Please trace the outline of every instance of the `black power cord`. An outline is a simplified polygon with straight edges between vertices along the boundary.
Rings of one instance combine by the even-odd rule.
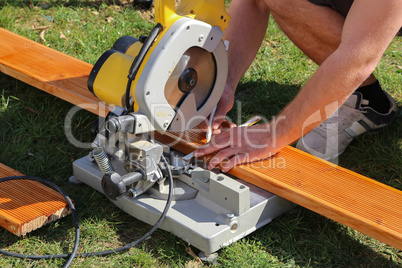
[[[135,58],[129,70],[128,79],[125,95],[126,109],[125,113],[127,114],[131,112],[132,112],[133,108],[134,105],[130,103],[130,97],[131,87],[132,83],[135,78],[138,71],[148,51],[153,44],[159,34],[163,29],[162,25],[159,22],[152,30],[149,35],[146,39],[138,54]]]
[[[167,175],[169,179],[169,192],[166,204],[164,209],[160,217],[153,227],[148,232],[138,239],[127,245],[115,249],[97,252],[77,254],[79,243],[79,237],[80,233],[78,217],[74,206],[71,200],[63,190],[55,184],[51,182],[44,179],[30,176],[16,176],[1,178],[0,183],[3,182],[13,180],[28,180],[37,181],[47,185],[51,187],[60,193],[65,199],[70,207],[74,218],[75,230],[75,239],[73,251],[69,254],[51,255],[27,255],[9,252],[4,250],[0,250],[0,254],[8,256],[17,258],[38,260],[43,259],[68,258],[67,263],[63,266],[66,268],[70,266],[74,258],[79,257],[105,256],[128,250],[133,247],[137,245],[143,241],[151,235],[159,227],[165,218],[169,209],[172,200],[173,192],[173,177],[166,158],[162,155],[161,159],[164,163],[168,174]]]

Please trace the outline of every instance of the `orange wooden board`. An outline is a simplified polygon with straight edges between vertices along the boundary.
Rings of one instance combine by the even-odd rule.
[[[0,183],[0,226],[17,235],[21,236],[39,228],[46,224],[61,218],[71,213],[67,203],[61,194],[54,190],[38,182],[29,180],[14,180]],[[22,174],[0,163],[0,178],[11,176],[21,176]]]
[[[393,188],[300,151],[292,147],[288,146],[271,159],[252,164],[239,166],[233,169],[229,173],[251,183],[325,216],[373,237],[397,248],[402,250],[402,192]],[[61,85],[48,77],[54,74],[67,73],[70,78],[61,83],[62,87],[54,90],[60,94],[71,95],[70,88],[74,88],[74,93],[79,101],[73,100],[72,103],[83,102],[88,93],[85,80],[91,68],[85,63],[4,30],[0,30],[0,69],[18,79],[29,77],[29,73],[37,67],[42,69],[35,79],[39,81],[50,81],[31,84],[52,94],[52,91],[48,91],[48,83],[55,87]],[[185,153],[189,153],[205,141],[205,136],[190,130],[189,132],[176,134],[170,133],[163,135],[154,132],[156,139],[172,147]],[[47,51],[43,54],[33,53],[37,57],[42,57],[42,63],[53,61],[53,55],[58,57],[58,61],[49,68],[37,61],[35,65],[29,66],[20,62],[21,56],[7,53],[7,58],[2,57],[6,51],[14,47],[14,54],[30,54],[26,51]],[[79,71],[73,74],[66,68],[65,61],[70,63],[71,68]],[[90,103],[96,103],[96,98],[89,96]],[[93,109],[91,112],[104,111],[108,109]],[[20,44],[29,43],[28,47]],[[67,96],[62,98],[68,100]],[[13,66],[11,71],[9,66]]]
[[[86,82],[92,67],[92,65],[79,60],[18,35],[1,28],[0,29],[0,71],[26,83],[45,91],[51,94],[94,113],[104,116],[108,111],[108,107],[104,105],[87,90]]]

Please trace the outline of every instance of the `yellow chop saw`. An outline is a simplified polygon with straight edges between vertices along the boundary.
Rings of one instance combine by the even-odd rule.
[[[73,165],[75,180],[86,184],[105,194],[114,204],[137,219],[152,225],[157,221],[166,205],[167,199],[171,199],[171,205],[160,227],[174,234],[200,250],[200,256],[209,257],[221,248],[242,238],[293,207],[290,202],[237,178],[206,170],[197,160],[183,161],[182,154],[150,138],[149,133],[156,131],[163,133],[167,131],[182,132],[195,127],[211,113],[222,95],[227,75],[227,43],[222,41],[223,32],[230,20],[223,0],[183,0],[176,9],[174,0],[156,0],[154,5],[156,25],[147,37],[136,38],[129,36],[120,37],[110,50],[106,51],[95,64],[88,79],[88,88],[97,98],[114,107],[98,128],[97,136],[93,143],[93,149],[88,156],[75,161]],[[169,180],[174,182],[171,190]]]

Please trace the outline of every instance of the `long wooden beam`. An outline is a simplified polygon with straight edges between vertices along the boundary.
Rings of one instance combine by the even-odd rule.
[[[239,166],[233,169],[229,173],[300,205],[368,235],[390,245],[402,250],[402,192],[398,190],[356,173],[330,163],[288,146],[270,159],[256,163]],[[0,28],[0,70],[10,75],[77,105],[89,104],[94,105],[99,104],[98,100],[89,94],[86,88],[86,78],[91,68],[89,64],[83,62]],[[203,136],[193,131],[178,134],[170,133],[163,135],[155,133],[157,139],[173,147],[186,153],[190,152],[203,143]],[[102,115],[107,109],[94,108],[89,110]]]

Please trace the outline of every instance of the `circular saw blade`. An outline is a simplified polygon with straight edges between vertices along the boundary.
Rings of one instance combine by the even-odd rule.
[[[191,47],[184,53],[167,81],[165,87],[165,97],[172,108],[175,109],[179,107],[181,103],[188,94],[194,94],[197,109],[199,109],[206,101],[215,83],[216,77],[216,63],[213,54],[199,47]]]

